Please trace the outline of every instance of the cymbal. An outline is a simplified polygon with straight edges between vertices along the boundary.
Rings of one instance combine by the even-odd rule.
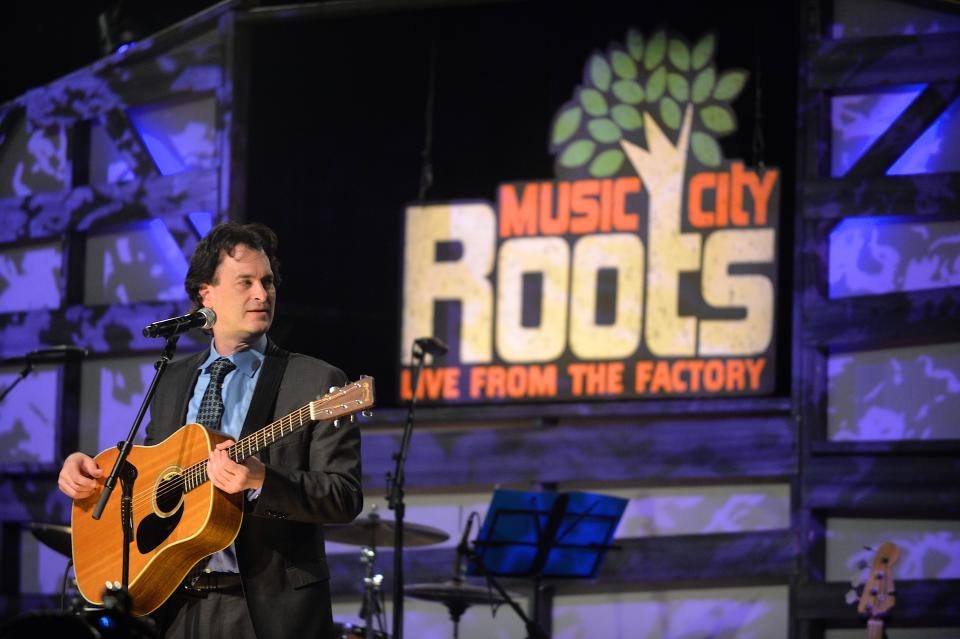
[[[391,520],[384,520],[374,513],[364,518],[357,519],[348,524],[325,525],[324,529],[326,540],[346,544],[377,547],[393,546],[396,526],[395,522]],[[425,525],[403,521],[403,543],[405,547],[425,546],[440,543],[448,539],[449,535],[445,531]]]
[[[72,544],[71,540],[72,530],[70,526],[45,523],[39,523],[33,522],[28,524],[29,529],[38,540],[53,550],[69,558],[72,557]]]
[[[405,595],[413,598],[443,603],[449,606],[456,605],[464,607],[471,605],[498,604],[506,601],[496,590],[472,585],[461,581],[452,580],[440,583],[425,583],[408,585],[404,589]]]

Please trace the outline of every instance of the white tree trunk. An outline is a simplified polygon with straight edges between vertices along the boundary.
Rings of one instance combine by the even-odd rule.
[[[680,318],[678,309],[679,272],[700,270],[701,254],[701,235],[695,233],[681,234],[683,194],[694,105],[687,105],[677,144],[673,145],[650,114],[643,113],[648,149],[644,149],[626,140],[621,140],[620,144],[638,174],[649,197],[648,252],[649,256],[645,332],[646,344],[654,356],[691,356],[696,354],[697,319],[692,317]]]

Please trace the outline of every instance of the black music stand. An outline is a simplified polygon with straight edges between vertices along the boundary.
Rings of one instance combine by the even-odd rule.
[[[496,490],[475,544],[478,549],[472,554],[467,573],[471,575],[490,575],[533,579],[535,587],[533,620],[539,620],[539,595],[543,578],[594,578],[605,557],[627,503],[627,499],[585,492],[530,492],[507,490]]]

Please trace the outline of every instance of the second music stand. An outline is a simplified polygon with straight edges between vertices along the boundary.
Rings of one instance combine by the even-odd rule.
[[[544,578],[594,578],[605,557],[627,503],[623,498],[584,492],[533,492],[506,490],[496,490],[475,544],[477,548],[468,567],[468,574],[500,576],[533,579],[535,587],[533,618],[539,622],[540,587]]]

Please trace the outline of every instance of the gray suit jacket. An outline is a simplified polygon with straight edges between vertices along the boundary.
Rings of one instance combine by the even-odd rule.
[[[348,422],[335,429],[330,421],[309,424],[273,444],[258,455],[266,466],[266,476],[259,498],[248,503],[235,545],[248,608],[258,636],[281,639],[331,636],[330,590],[322,524],[351,522],[362,510],[360,443],[359,427]],[[241,434],[241,438],[288,414],[329,391],[331,386],[340,386],[349,381],[343,372],[321,360],[282,350],[269,340],[263,365]],[[146,430],[146,445],[162,441],[183,425],[199,370],[209,350],[171,363],[161,381],[151,405],[151,421]],[[175,605],[173,596],[166,606]]]

